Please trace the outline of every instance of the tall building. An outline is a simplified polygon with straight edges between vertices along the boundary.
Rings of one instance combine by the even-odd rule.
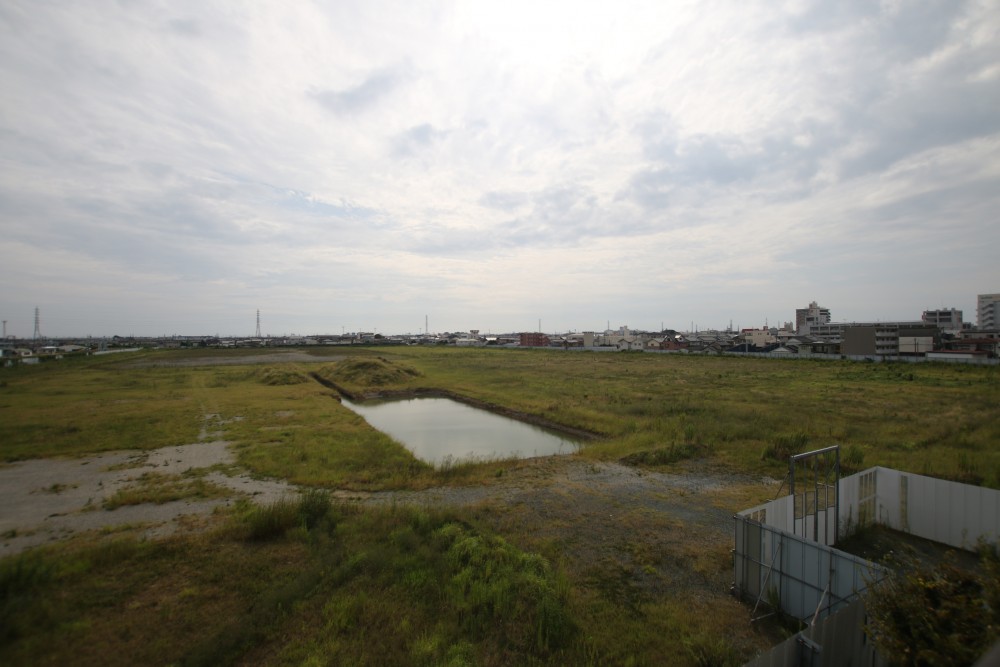
[[[992,294],[982,294],[978,295],[977,304],[977,328],[982,329],[994,329],[1000,327],[1000,293],[994,293]]]
[[[963,317],[963,312],[954,308],[947,309],[927,310],[923,312],[921,319],[924,323],[936,326],[940,329],[952,331],[959,331],[962,329]]]
[[[798,334],[805,335],[810,333],[810,327],[829,323],[831,319],[830,310],[819,306],[816,301],[812,301],[807,308],[796,309],[796,331]]]

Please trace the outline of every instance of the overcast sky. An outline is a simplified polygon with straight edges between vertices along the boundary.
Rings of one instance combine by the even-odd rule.
[[[167,2],[6,0],[0,4],[0,314],[10,335],[31,337],[38,306],[43,335],[253,334],[259,308],[262,333],[420,332],[428,316],[431,331],[546,331],[709,327],[780,325],[813,300],[832,310],[833,320],[918,319],[925,308],[957,307],[974,323],[976,293],[1000,292],[1000,2],[945,0],[653,2]]]

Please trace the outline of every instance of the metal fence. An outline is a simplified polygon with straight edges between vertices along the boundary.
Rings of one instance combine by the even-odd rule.
[[[754,604],[754,613],[776,606],[786,613],[806,621],[827,616],[850,602],[871,583],[883,577],[883,569],[866,560],[754,520],[747,516],[735,515],[734,588],[738,595]]]
[[[843,665],[855,665],[859,667],[881,667],[886,663],[878,654],[865,630],[865,609],[863,601],[858,599],[821,621],[809,627],[746,664],[745,667],[785,667],[789,665],[800,665],[804,667],[839,667]]]
[[[840,512],[838,531],[829,530],[836,514],[823,508],[824,503],[789,495],[744,511],[734,518],[734,592],[753,604],[756,617],[776,608],[812,625],[829,616],[829,622],[819,631],[811,627],[750,664],[759,667],[789,664],[814,665],[856,664],[873,665],[882,664],[869,645],[863,627],[863,609],[857,595],[886,574],[883,567],[841,551],[826,543],[838,532],[841,538],[873,523],[958,548],[974,549],[982,542],[996,544],[1000,538],[1000,491],[907,473],[887,468],[877,467],[840,479],[838,493]]]
[[[839,483],[839,526],[833,531],[834,512],[806,503],[809,508],[816,507],[818,518],[800,510],[802,503],[791,496],[784,496],[759,506],[738,513],[776,528],[832,545],[836,532],[843,538],[868,525],[877,524],[954,547],[975,550],[980,541],[992,544],[1000,541],[1000,491],[879,467],[875,467],[841,479]],[[811,526],[819,524],[820,530],[813,530]]]

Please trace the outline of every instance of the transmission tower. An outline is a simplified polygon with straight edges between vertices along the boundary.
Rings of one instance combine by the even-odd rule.
[[[40,317],[39,308],[36,306],[34,316],[34,330],[33,339],[37,340],[41,338],[40,325]]]
[[[256,313],[256,327],[255,338],[261,338],[260,319],[260,313],[259,308]]]

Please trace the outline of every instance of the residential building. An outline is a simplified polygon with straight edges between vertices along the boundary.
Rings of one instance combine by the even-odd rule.
[[[960,331],[963,327],[963,312],[954,308],[947,309],[927,310],[923,312],[921,319],[924,323],[931,325],[936,326],[940,329],[950,331]]]
[[[520,335],[520,347],[548,347],[550,344],[550,338],[546,335],[539,332],[522,332]]]
[[[994,358],[996,358],[1000,352],[1000,338],[984,336],[985,337],[964,337],[952,340],[944,344],[944,349],[950,351],[981,354]]]
[[[937,327],[920,323],[900,323],[884,323],[845,325],[841,352],[846,355],[884,355],[891,356],[924,354],[934,349],[940,335]]]
[[[771,345],[777,342],[778,338],[766,327],[761,329],[743,329],[740,334],[741,339],[755,348],[763,348]]]
[[[818,306],[817,302],[812,301],[807,308],[796,309],[796,332],[803,335],[810,334],[812,327],[825,324],[831,322],[831,315],[829,309]]]
[[[979,294],[977,300],[977,328],[982,329],[993,329],[1000,326],[1000,293],[994,293],[990,294]]]

